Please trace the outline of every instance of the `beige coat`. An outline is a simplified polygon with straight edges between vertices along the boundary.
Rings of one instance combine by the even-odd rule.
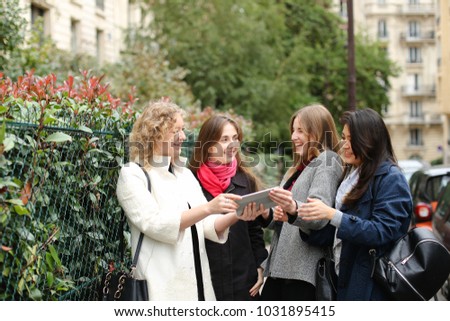
[[[126,164],[120,171],[116,192],[120,204],[124,210],[131,228],[131,242],[133,255],[136,247],[140,232],[145,233],[136,271],[136,277],[146,279],[148,283],[150,300],[198,300],[191,233],[190,228],[180,232],[181,213],[188,209],[188,201],[192,208],[207,202],[197,181],[189,169],[184,167],[174,166],[174,175],[168,171],[169,158],[161,158],[160,162],[148,172],[151,182],[151,193],[148,192],[146,178],[140,167],[134,163]],[[196,224],[198,234],[205,294],[206,300],[215,300],[211,279],[208,260],[205,249],[205,238],[220,243],[224,243],[228,236],[228,229],[220,240],[214,229],[214,222],[217,215],[211,215]]]

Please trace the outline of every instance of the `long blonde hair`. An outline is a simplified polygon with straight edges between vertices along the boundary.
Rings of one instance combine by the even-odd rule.
[[[184,115],[184,111],[177,105],[165,99],[150,102],[150,103],[143,111],[134,124],[129,139],[129,146],[130,160],[138,163],[146,167],[150,166],[152,158],[154,154],[155,144],[162,141],[164,136],[171,130],[176,122],[176,118],[177,114]]]
[[[330,150],[338,152],[339,148],[339,138],[333,118],[327,108],[320,104],[312,104],[302,108],[293,114],[290,120],[290,129],[291,137],[294,130],[293,126],[296,118],[300,116],[300,121],[303,129],[306,133],[314,138],[314,141],[308,142],[308,151],[306,157],[304,157],[298,154],[294,153],[294,161],[293,166],[289,169],[288,174],[295,171],[295,170],[301,163],[306,162],[317,156],[322,152],[326,150]]]

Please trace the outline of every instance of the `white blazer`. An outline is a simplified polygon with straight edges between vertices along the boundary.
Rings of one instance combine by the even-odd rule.
[[[134,255],[140,232],[145,233],[135,274],[139,278],[147,279],[150,300],[198,300],[192,241],[190,228],[180,232],[181,212],[188,210],[188,201],[192,208],[207,202],[198,182],[189,169],[182,166],[173,166],[174,175],[167,170],[171,159],[167,157],[156,158],[154,165],[148,172],[151,183],[151,193],[148,192],[147,181],[142,169],[136,163],[128,163],[121,168],[116,191],[119,202],[125,213],[130,224],[132,253]],[[219,239],[214,227],[214,221],[221,214],[212,214],[196,224],[198,233],[205,297],[206,300],[215,300],[214,291],[212,285],[208,260],[205,249],[205,238],[223,244],[228,238],[228,228]]]

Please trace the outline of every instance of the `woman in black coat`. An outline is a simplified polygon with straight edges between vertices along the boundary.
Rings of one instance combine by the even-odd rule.
[[[242,164],[239,153],[242,139],[242,130],[235,121],[225,116],[216,115],[207,120],[202,126],[197,140],[199,144],[195,149],[192,157],[189,166],[201,184],[205,197],[209,200],[222,193],[231,193],[239,195],[244,195],[257,191],[259,183],[256,177]],[[216,244],[206,240],[206,249],[210,266],[212,281],[217,300],[254,300],[259,298],[259,291],[263,283],[262,269],[258,266],[266,259],[267,255],[263,235],[263,231],[258,219],[253,221],[237,221],[230,229],[228,240],[225,244]],[[253,205],[248,205],[244,211],[252,211],[254,216],[261,214],[262,210],[257,210]]]

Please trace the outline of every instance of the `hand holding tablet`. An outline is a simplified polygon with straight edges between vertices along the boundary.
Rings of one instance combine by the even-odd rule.
[[[242,196],[242,200],[237,200],[235,201],[239,206],[236,212],[238,216],[241,216],[245,207],[246,206],[250,203],[254,202],[257,205],[258,209],[261,204],[267,209],[272,207],[276,205],[276,203],[271,200],[269,196],[269,192],[274,188],[270,188],[264,190],[249,194]]]

